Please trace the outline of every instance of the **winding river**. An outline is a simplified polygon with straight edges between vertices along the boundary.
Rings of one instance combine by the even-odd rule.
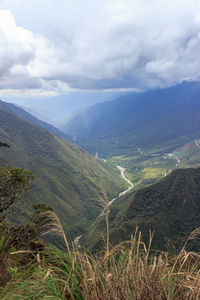
[[[120,166],[118,166],[116,167],[120,170],[121,176],[129,185],[128,189],[124,190],[125,191],[120,192],[118,196],[114,198],[110,201],[109,201],[108,205],[111,206],[114,202],[115,200],[128,193],[134,186],[132,182],[125,176],[125,171],[126,169]],[[81,239],[82,235],[78,236],[74,239],[74,243],[80,247],[79,240]],[[103,215],[104,211],[103,209],[103,211],[99,216],[99,217]]]
[[[127,182],[128,182],[129,186],[129,188],[124,191],[120,192],[118,196],[114,198],[110,201],[109,200],[109,204],[108,202],[109,206],[112,205],[115,200],[124,195],[128,193],[134,186],[131,181],[127,178],[126,179],[125,172],[126,169],[121,167],[122,166],[117,166],[118,170],[119,169],[121,173],[121,177]]]

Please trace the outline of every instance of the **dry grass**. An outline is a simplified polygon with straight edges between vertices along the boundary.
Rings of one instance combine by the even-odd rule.
[[[69,253],[65,253],[57,249],[53,248],[47,249],[43,256],[35,255],[36,259],[35,267],[22,276],[18,274],[17,279],[13,279],[5,288],[2,294],[2,299],[14,300],[15,299],[84,299],[93,300],[125,300],[129,299],[142,300],[163,300],[200,299],[200,254],[193,252],[186,252],[187,241],[197,238],[200,232],[199,228],[194,231],[188,238],[183,248],[179,254],[175,256],[170,256],[167,252],[151,251],[151,245],[153,237],[153,233],[149,232],[149,244],[145,245],[142,240],[142,236],[137,227],[130,241],[123,242],[112,248],[109,243],[109,209],[106,205],[107,201],[105,199],[105,214],[107,230],[107,235],[105,249],[103,254],[93,256],[81,252],[75,248],[69,251],[69,246],[58,217],[47,212],[39,217],[45,217],[45,221],[42,226],[44,232],[57,229],[63,236]],[[48,226],[46,219],[47,215],[50,221]],[[20,252],[13,255],[21,255]]]
[[[131,241],[122,243],[112,249],[103,258],[91,259],[86,255],[80,259],[84,277],[83,284],[84,282],[85,299],[135,299],[139,300],[152,299],[161,299],[165,300],[172,299],[200,299],[200,276],[199,272],[200,260],[199,254],[190,252],[182,251],[178,256],[169,258],[168,253],[151,253],[150,249],[153,236],[150,233],[150,242],[147,248],[141,239],[141,233],[136,231],[134,236]]]

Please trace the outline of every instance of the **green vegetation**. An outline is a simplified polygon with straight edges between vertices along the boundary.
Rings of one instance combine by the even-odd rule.
[[[17,268],[25,265],[31,260],[26,258],[21,258],[21,260],[15,260],[14,265],[11,259],[9,259],[10,253],[12,251],[20,250],[24,247],[28,248],[33,251],[38,251],[43,250],[44,246],[43,242],[38,239],[37,229],[35,225],[30,223],[27,223],[23,225],[21,224],[17,226],[10,225],[7,221],[6,217],[11,215],[16,207],[19,207],[19,204],[25,201],[27,195],[27,191],[29,191],[31,186],[30,184],[33,177],[32,173],[26,170],[12,167],[0,167],[0,286],[4,286],[7,281],[11,279],[11,272],[16,273]],[[5,143],[0,142],[0,147],[10,147]]]
[[[114,245],[123,240],[129,239],[137,226],[141,229],[145,243],[148,239],[148,233],[150,229],[155,231],[153,246],[156,249],[161,249],[166,250],[173,245],[174,250],[179,249],[186,238],[194,229],[200,226],[200,204],[199,200],[200,190],[200,168],[190,168],[186,169],[179,169],[175,170],[157,183],[135,191],[116,200],[112,206],[110,217],[110,227],[111,241]],[[93,230],[85,238],[85,244],[92,249],[98,249],[103,244],[102,236],[105,236],[105,223],[102,216],[94,225]],[[199,250],[200,243],[197,240],[193,246],[192,241],[189,245],[192,250]]]
[[[21,119],[26,121],[41,128],[45,129],[52,133],[69,141],[73,140],[72,139],[71,137],[53,126],[45,122],[38,119],[21,108],[20,107],[10,103],[5,102],[1,100],[0,101],[0,110],[10,113],[20,118]]]
[[[169,134],[168,142],[153,146],[153,138],[150,145],[141,149],[131,147],[132,135],[126,136],[119,141],[117,136],[106,141],[99,153],[111,153],[112,149],[109,144],[112,139],[116,152],[116,156],[110,155],[106,162],[100,159],[95,159],[84,150],[57,137],[44,130],[30,124],[11,113],[0,110],[0,147],[0,160],[2,165],[0,169],[0,298],[4,300],[39,299],[92,299],[176,300],[181,299],[200,299],[200,257],[199,253],[200,217],[200,168],[184,168],[190,166],[195,167],[199,164],[200,152],[199,141],[182,137],[178,140]],[[117,199],[110,210],[109,201],[128,186],[121,180],[116,165],[120,165],[126,168],[126,176],[135,184],[135,190]],[[26,204],[23,216],[18,212],[11,218],[10,214],[19,203],[26,199],[31,184],[32,191]],[[152,127],[149,127],[149,131],[143,136],[145,128],[135,133],[139,140],[151,137]],[[57,248],[42,240],[43,235],[48,240],[58,244]],[[163,128],[159,128],[159,122],[152,125],[158,127],[157,135],[162,136]],[[75,237],[83,234],[80,245]],[[7,215],[17,223],[8,223]],[[118,151],[127,148],[124,156]],[[30,169],[36,177],[32,182],[33,176],[26,168]],[[31,216],[32,203],[35,211]],[[95,149],[98,143],[91,145]],[[113,115],[114,121],[119,120]],[[176,133],[180,130],[180,123]]]
[[[23,218],[24,222],[29,216],[33,204],[38,203],[44,203],[52,207],[60,217],[70,240],[72,240],[78,235],[87,231],[102,209],[99,200],[99,194],[105,189],[111,199],[127,186],[125,182],[120,178],[120,172],[115,168],[97,160],[82,149],[59,138],[44,130],[34,126],[14,115],[0,110],[0,140],[11,145],[8,149],[0,148],[0,157],[1,165],[12,166],[31,170],[35,177],[32,183],[32,189],[29,202],[26,206]]]
[[[126,175],[131,181],[134,185],[134,190],[153,184],[157,182],[166,176],[170,173],[175,169],[179,168],[198,167],[200,159],[200,147],[196,145],[198,145],[198,140],[192,140],[191,142],[184,144],[177,148],[175,146],[170,149],[170,152],[167,152],[169,149],[161,146],[159,147],[153,147],[150,149],[138,149],[132,150],[130,155],[121,155],[113,156],[107,159],[107,163],[113,166],[119,165],[126,168]],[[179,163],[177,160],[178,157]],[[171,156],[169,155],[171,152]]]
[[[181,250],[175,254],[171,252],[161,251],[161,245],[155,250],[154,238],[158,241],[163,241],[164,225],[161,220],[172,222],[171,217],[179,211],[181,215],[176,215],[176,219],[172,227],[183,239],[180,231],[174,225],[180,226],[180,216],[184,222],[183,226],[190,224],[190,229],[198,224],[195,218],[200,210],[197,206],[198,202],[200,173],[200,169],[190,169],[176,170],[159,183],[135,193],[132,200],[132,194],[127,198],[128,210],[120,216],[136,221],[132,214],[137,211],[139,216],[143,214],[144,220],[151,220],[152,211],[161,217],[155,235],[150,231],[144,233],[144,241],[136,225],[135,230],[128,240],[112,246],[111,242],[116,238],[116,232],[113,224],[118,219],[117,206],[114,205],[115,219],[113,219],[113,208],[110,214],[106,192],[99,193],[101,203],[104,207],[105,227],[102,233],[104,242],[99,244],[101,251],[92,255],[80,248],[76,244],[68,242],[67,236],[57,215],[53,212],[51,207],[41,204],[34,204],[35,213],[31,223],[21,224],[13,227],[4,221],[0,223],[0,296],[2,300],[45,299],[63,300],[68,299],[113,299],[158,300],[199,299],[200,295],[199,283],[200,279],[199,269],[200,265],[200,255],[196,252],[190,252],[192,242],[197,249],[199,244],[196,240],[200,233],[200,229],[196,228],[186,239],[184,234],[184,241]],[[60,250],[52,246],[48,246],[38,237],[52,232],[60,234],[67,249]],[[18,169],[20,187],[24,190],[29,189],[30,180],[28,180],[30,174]],[[7,184],[3,185],[3,191],[15,190],[16,182],[8,180]],[[10,193],[4,193],[2,200],[7,201],[10,197]],[[118,236],[122,234],[121,228],[117,228]],[[0,175],[5,183],[4,172]],[[166,205],[169,218],[166,218]],[[13,173],[5,178],[11,178]],[[194,206],[197,212],[195,216]],[[162,192],[164,197],[162,202]]]
[[[111,162],[109,163],[120,165],[126,168],[126,176],[133,182],[135,190],[137,189],[154,183],[158,181],[168,174],[172,169],[176,168],[177,160],[167,159],[163,159],[162,156],[154,156],[150,153],[144,155],[137,152],[139,151],[133,151],[131,156],[121,156],[113,157],[107,161]]]
[[[152,251],[151,246],[153,235],[150,231],[149,242],[146,246],[142,240],[141,233],[136,229],[135,233],[130,240],[119,244],[114,247],[105,246],[105,250],[94,256],[81,252],[75,248],[67,252],[61,251],[56,248],[50,247],[34,250],[33,249],[13,251],[7,253],[7,261],[9,264],[0,269],[0,273],[5,281],[0,284],[1,299],[5,300],[38,299],[55,299],[59,300],[63,299],[108,299],[113,300],[117,299],[154,300],[199,299],[200,295],[199,285],[200,279],[199,269],[200,263],[200,254],[187,251],[187,242],[196,238],[199,233],[199,229],[191,233],[179,254],[171,255],[166,252],[156,251]]]
[[[9,167],[1,167],[0,170],[0,222],[4,220],[6,215],[7,215],[11,212],[9,211],[14,209],[14,207],[19,206],[19,202],[23,197],[26,192],[31,188],[31,181],[33,177],[32,173],[29,171],[17,168]]]

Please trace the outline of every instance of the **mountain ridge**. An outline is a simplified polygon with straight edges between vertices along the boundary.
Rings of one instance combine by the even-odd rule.
[[[1,165],[9,165],[23,168],[30,169],[36,177],[33,182],[33,186],[30,203],[25,210],[30,212],[31,208],[31,204],[43,202],[53,207],[60,217],[70,238],[76,234],[85,231],[90,225],[92,221],[101,209],[100,199],[104,188],[112,198],[126,185],[121,180],[118,173],[101,161],[98,161],[84,150],[52,134],[47,131],[29,123],[12,114],[0,109],[0,140],[12,146],[8,149],[0,149],[0,156]]]
[[[149,235],[149,230],[154,231],[153,247],[161,250],[166,250],[169,244],[179,248],[193,230],[200,226],[200,188],[199,184],[200,180],[200,167],[194,168],[177,169],[173,171],[168,175],[155,184],[146,187],[132,192],[122,197],[115,202],[111,208],[110,217],[110,234],[111,242],[114,244],[130,238],[131,234],[134,234],[137,225],[142,232],[144,241],[148,243]],[[99,248],[102,242],[98,237],[105,233],[105,226],[104,221],[102,218],[97,225],[97,231],[86,238],[93,242],[93,247]],[[199,244],[195,246],[198,248]]]
[[[4,101],[0,100],[0,109],[11,113],[30,123],[39,127],[47,130],[60,137],[65,139],[69,141],[73,141],[72,140],[71,136],[63,132],[57,128],[52,125],[45,122],[35,117],[31,114],[26,111],[22,108],[11,103],[8,103]]]
[[[199,99],[200,91],[200,86],[199,82],[194,82],[186,83],[186,82],[177,86],[135,94],[126,95],[108,103],[99,104],[91,107],[83,113],[78,115],[66,126],[65,131],[72,135],[80,145],[92,153],[100,149],[98,152],[106,155],[130,153],[131,149],[142,147],[152,148],[153,146],[173,144],[177,147],[191,140],[199,137],[200,117],[200,103]]]

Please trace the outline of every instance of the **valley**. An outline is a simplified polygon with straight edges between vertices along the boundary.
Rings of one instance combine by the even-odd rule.
[[[132,155],[130,156],[121,155],[119,156],[108,157],[104,160],[109,164],[115,166],[120,165],[123,170],[125,169],[127,178],[134,184],[134,189],[137,189],[155,183],[172,172],[175,168],[195,167],[199,167],[200,155],[200,149],[198,145],[198,140],[194,140],[180,147],[176,148],[170,153],[162,153],[163,149],[156,148],[145,150],[140,148],[132,151]]]
[[[119,196],[118,197],[113,199],[110,202],[109,200],[109,204],[108,202],[109,206],[118,198],[128,193],[134,186],[130,180],[125,176],[125,173],[126,169],[119,166],[116,167],[120,170],[121,176],[129,185],[128,189],[127,189],[124,191],[120,192]]]
[[[0,101],[1,130],[0,136],[3,141],[12,144],[9,150],[1,149],[1,159],[2,163],[31,169],[37,177],[34,181],[30,204],[25,210],[24,218],[31,210],[31,204],[42,203],[52,206],[64,224],[64,228],[70,240],[78,244],[80,239],[83,247],[92,241],[90,235],[97,228],[98,233],[101,226],[104,208],[104,192],[106,192],[110,209],[110,215],[111,227],[119,226],[121,216],[126,219],[128,199],[134,197],[135,193],[158,183],[171,175],[175,170],[198,167],[200,159],[200,142],[198,133],[199,119],[199,105],[195,95],[199,90],[199,86],[196,82],[166,89],[138,94],[123,95],[117,99],[94,105],[84,112],[91,119],[87,126],[83,123],[85,116],[80,115],[70,122],[74,130],[63,133],[52,126],[38,120],[14,105]],[[193,107],[189,115],[185,113],[189,105],[187,96],[192,101]],[[76,136],[77,146],[66,141],[66,139],[74,140],[69,135]],[[181,111],[179,97],[184,94],[184,104]],[[170,95],[174,101],[173,105],[168,100]],[[163,111],[163,103],[166,107],[166,111]],[[174,124],[176,111],[176,121],[178,125]],[[160,105],[160,97],[162,97],[162,105]],[[187,117],[187,127],[186,124],[185,117]],[[107,122],[101,122],[106,118]]]
[[[0,300],[200,300],[200,48],[200,0],[147,0],[69,1],[1,0],[0,5]]]
[[[110,207],[115,201],[116,200],[120,198],[122,196],[126,195],[134,186],[130,180],[125,176],[125,171],[126,169],[119,166],[116,167],[120,170],[120,174],[123,180],[125,180],[129,185],[128,189],[125,190],[120,192],[118,196],[114,197],[110,202],[108,198],[109,203],[108,201],[108,207]],[[76,246],[80,247],[80,245],[79,241],[83,236],[84,235],[80,235],[78,236],[73,240],[75,241],[73,241]],[[103,209],[103,210],[97,218],[97,222],[99,218],[99,217],[103,216],[105,212],[105,209]],[[98,158],[104,161],[104,162],[108,162],[104,159]]]
[[[116,167],[120,172],[121,178],[127,182],[129,186],[128,189],[125,190],[120,192],[119,195],[111,200],[109,200],[108,205],[109,206],[113,204],[115,200],[128,193],[134,186],[131,181],[127,178],[125,174],[126,168],[124,168],[118,165],[116,165]],[[101,160],[105,163],[107,163],[111,165],[111,166],[114,164],[110,162],[112,161],[108,161],[105,159],[100,158],[96,155],[95,157]]]
[[[91,241],[90,234],[98,223],[102,221],[99,217],[103,208],[104,190],[107,195],[111,213],[111,223],[119,225],[117,215],[123,215],[126,219],[128,201],[127,199],[142,189],[150,187],[165,179],[177,169],[194,168],[199,167],[200,155],[199,126],[199,104],[195,96],[199,89],[199,85],[195,83],[188,83],[179,86],[151,92],[137,94],[123,95],[119,98],[95,105],[85,110],[84,115],[80,114],[71,121],[68,127],[72,129],[63,133],[52,126],[38,120],[14,105],[0,101],[1,130],[0,136],[3,141],[11,144],[10,150],[1,149],[1,159],[2,163],[31,169],[37,177],[33,183],[33,188],[30,204],[43,203],[52,206],[61,219],[69,239],[77,243],[81,240],[81,244],[86,245]],[[78,146],[65,141],[71,135],[76,135],[76,142]],[[190,101],[193,105],[189,114],[186,113]],[[31,211],[31,204],[25,210],[25,216]],[[169,97],[173,97],[173,106],[169,100]],[[86,125],[84,122],[88,117],[90,121]],[[178,100],[183,97],[183,104]],[[46,129],[57,135],[50,134]]]
[[[84,150],[49,132],[24,120],[16,114],[5,109],[7,104],[3,103],[4,109],[0,109],[0,140],[6,142],[10,145],[9,149],[0,148],[0,166],[13,166],[32,170],[35,177],[32,183],[32,188],[29,199],[24,208],[22,215],[15,219],[16,222],[30,220],[33,211],[32,204],[45,204],[52,207],[61,219],[69,240],[73,240],[75,236],[81,233],[87,232],[101,210],[100,200],[102,191],[106,191],[108,195],[111,199],[119,194],[120,190],[125,190],[128,184],[121,179],[119,170],[111,165],[105,164],[101,160],[98,161]]]
[[[147,242],[149,228],[155,229],[156,234],[154,247],[165,248],[165,243],[164,239],[159,237],[161,233],[172,241],[177,247],[181,245],[176,240],[180,232],[180,228],[182,228],[183,238],[198,225],[199,212],[196,212],[195,221],[190,224],[186,220],[185,216],[181,222],[181,214],[186,212],[181,211],[179,217],[175,216],[179,212],[172,212],[172,222],[168,219],[166,211],[167,206],[169,210],[171,204],[167,204],[163,198],[168,197],[172,197],[175,206],[176,200],[182,195],[185,202],[188,201],[191,203],[191,215],[195,214],[196,205],[192,201],[194,193],[197,206],[199,206],[197,197],[198,191],[198,187],[194,187],[195,191],[192,191],[193,184],[189,181],[197,181],[195,173],[199,175],[200,156],[199,139],[196,139],[177,148],[174,148],[171,153],[165,153],[162,148],[142,149],[136,149],[132,152],[132,156],[120,155],[122,156],[105,157],[101,160],[116,167],[121,171],[121,175],[130,185],[128,189],[120,193],[119,196],[109,201],[110,209],[110,237],[113,244],[115,244],[130,237],[137,225],[139,225],[145,239]],[[84,246],[89,248],[95,251],[103,246],[102,239],[99,237],[105,236],[105,225],[104,214],[101,214],[93,225],[93,229],[85,236],[81,240]],[[162,189],[159,188],[162,184],[167,186],[165,192],[170,194],[170,196],[162,196]],[[159,214],[163,214],[164,222],[161,229],[158,228],[161,221]],[[144,203],[135,200],[140,193]],[[158,204],[153,205],[154,197],[159,199]],[[189,172],[194,172],[189,180]],[[171,193],[170,184],[174,187]],[[183,180],[180,186],[179,181]],[[177,225],[179,221],[181,225]]]

